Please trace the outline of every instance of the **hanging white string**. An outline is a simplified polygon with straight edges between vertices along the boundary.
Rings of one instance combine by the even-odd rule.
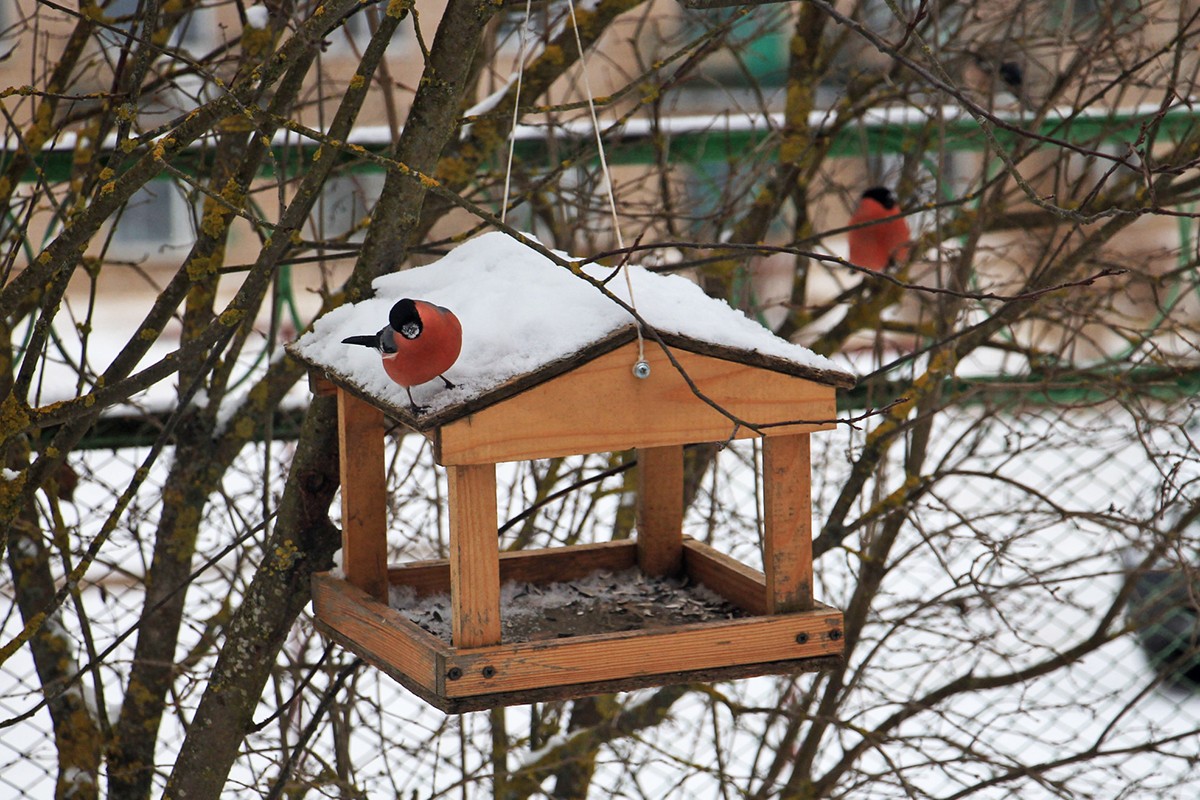
[[[586,57],[579,32],[576,16],[574,0],[568,0],[568,5],[572,30],[579,55],[583,84],[596,141],[602,176],[606,189],[613,229],[619,249],[624,250],[625,246],[619,223],[612,178],[609,170],[598,118],[589,81]],[[641,377],[647,377],[649,368],[644,355],[644,341],[640,324],[637,324],[636,329],[638,349],[638,361],[635,367],[635,374]],[[631,306],[636,313],[637,307],[629,271],[623,262],[621,269],[624,275]]]
[[[519,107],[526,53],[527,37],[531,14],[531,0],[526,0],[524,19],[520,27],[518,40],[519,44],[517,63],[516,90],[513,106],[512,120],[509,139],[509,145],[500,218],[502,223],[506,222],[506,215],[509,204],[512,168],[514,159],[516,135],[519,118]]]

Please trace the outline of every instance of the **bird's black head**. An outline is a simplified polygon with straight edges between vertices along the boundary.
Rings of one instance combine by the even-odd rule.
[[[862,198],[865,199],[869,198],[875,201],[888,210],[890,210],[897,206],[896,199],[891,190],[886,187],[879,186],[869,188],[863,192]]]
[[[407,339],[414,339],[421,335],[423,324],[414,301],[408,298],[404,298],[397,302],[392,308],[389,315],[389,323],[392,329]]]

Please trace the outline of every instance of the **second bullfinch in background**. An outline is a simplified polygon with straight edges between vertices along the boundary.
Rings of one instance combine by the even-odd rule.
[[[852,226],[863,226],[849,230],[849,261],[855,265],[876,271],[882,271],[890,265],[907,261],[911,234],[906,219],[900,215],[900,210],[892,192],[887,187],[877,186],[866,190],[848,224]]]
[[[380,352],[384,369],[390,378],[406,390],[413,410],[419,413],[422,409],[412,400],[411,388],[439,377],[448,389],[455,386],[442,374],[455,363],[461,351],[462,331],[460,322],[449,309],[424,301],[405,298],[394,304],[389,315],[389,324],[373,335],[350,336],[342,342],[376,348]]]

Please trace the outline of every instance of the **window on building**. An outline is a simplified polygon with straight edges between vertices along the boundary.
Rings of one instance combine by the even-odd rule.
[[[169,46],[183,50],[193,55],[201,55],[216,45],[217,21],[217,12],[215,8],[200,7],[189,12],[175,25]],[[114,27],[122,31],[137,30],[139,26],[139,0],[111,0],[105,9],[105,15],[114,21]],[[109,51],[118,51],[126,45],[126,39],[123,34],[113,30],[101,29],[96,35]]]
[[[570,9],[568,0],[533,0],[530,4],[527,25],[525,4],[521,2],[514,4],[505,4],[498,15],[495,31],[495,39],[497,47],[515,52],[520,48],[521,28],[525,26],[526,46],[531,48],[537,43],[556,37],[569,20]]]
[[[345,19],[343,24],[330,33],[326,38],[327,47],[326,52],[335,56],[356,56],[362,53],[369,43],[372,31],[376,29],[381,11],[376,5],[361,6]],[[413,35],[411,21],[405,20],[397,29],[392,38],[392,43],[406,42]]]
[[[311,235],[315,238],[323,240],[336,240],[361,241],[365,232],[362,224],[369,215],[382,190],[384,177],[380,172],[363,174],[335,176],[326,181],[310,221]]]
[[[113,258],[132,261],[151,261],[178,258],[181,250],[191,246],[195,239],[195,221],[191,203],[175,183],[164,180],[155,180],[143,187],[133,195],[114,226],[107,254]]]

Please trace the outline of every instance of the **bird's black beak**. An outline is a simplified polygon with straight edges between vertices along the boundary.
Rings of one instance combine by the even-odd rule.
[[[357,336],[352,336],[342,340],[342,343],[360,345],[376,348],[379,346],[379,339],[377,335],[359,335]]]

